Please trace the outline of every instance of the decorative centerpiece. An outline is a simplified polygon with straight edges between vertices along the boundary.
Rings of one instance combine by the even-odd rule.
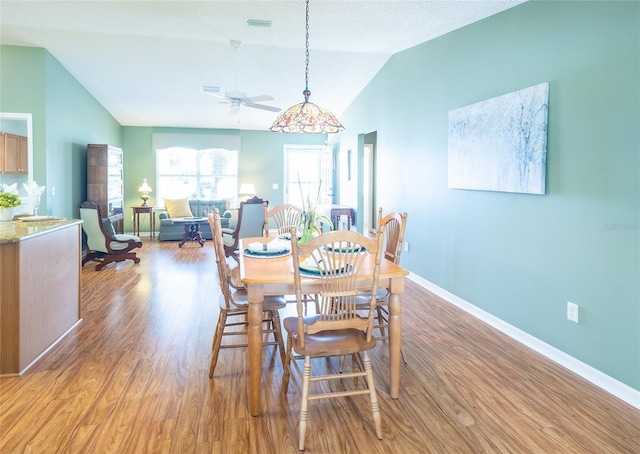
[[[45,189],[45,186],[38,186],[37,182],[34,180],[28,183],[30,184],[24,183],[23,182],[23,186],[29,197],[30,206],[32,207],[34,216],[36,215],[40,204],[40,200],[41,196]]]
[[[314,236],[314,234],[322,234],[320,223],[327,223],[330,229],[334,228],[330,219],[330,218],[316,211],[320,199],[321,183],[319,182],[317,196],[314,204],[311,203],[310,195],[308,194],[306,198],[306,203],[299,176],[298,177],[298,182],[300,190],[302,202],[302,210],[299,215],[298,229],[301,233],[301,237],[298,241],[301,245],[311,240]]]
[[[15,208],[21,205],[21,200],[17,194],[7,191],[3,191],[5,192],[0,192],[0,221],[11,221],[14,216]]]

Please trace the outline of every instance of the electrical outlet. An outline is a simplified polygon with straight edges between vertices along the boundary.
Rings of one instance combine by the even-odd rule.
[[[579,306],[576,304],[571,302],[567,302],[567,319],[573,322],[578,323],[579,323]]]
[[[408,242],[404,242],[404,250],[405,252],[409,252],[409,244]]]
[[[273,183],[272,185],[272,189],[274,190],[278,190],[279,188],[279,187],[278,183]]]
[[[51,195],[54,196],[55,196],[56,190],[55,192],[55,187],[53,186],[51,186]]]

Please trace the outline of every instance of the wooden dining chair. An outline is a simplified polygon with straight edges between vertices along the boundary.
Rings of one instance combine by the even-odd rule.
[[[300,216],[302,209],[296,205],[290,204],[280,204],[267,211],[267,218],[272,219],[277,230],[278,235],[288,235],[292,227],[297,228],[300,222]],[[269,230],[267,226],[267,237],[269,234]]]
[[[106,231],[105,222],[111,227],[111,222],[106,218],[103,219],[100,205],[89,201],[84,201],[80,206],[80,217],[82,220],[82,227],[87,239],[87,253],[82,260],[82,265],[90,261],[97,261],[98,263],[95,267],[95,271],[100,271],[110,263],[131,260],[136,264],[140,262],[140,258],[131,250],[142,247],[142,242],[138,236],[122,234],[116,234],[112,226],[110,231]]]
[[[273,219],[279,235],[285,235],[289,236],[292,228],[298,230],[301,219],[302,208],[292,204],[281,204],[276,206],[267,212],[267,216],[269,219]],[[316,295],[304,295],[303,297],[305,304],[305,315],[307,315],[308,303],[314,303],[317,311],[318,307],[318,303]],[[292,294],[285,296],[288,304],[296,301],[291,299]]]
[[[209,371],[209,377],[213,378],[220,350],[231,348],[247,348],[247,331],[248,297],[246,291],[235,289],[231,284],[231,275],[226,260],[223,241],[219,210],[216,207],[215,212],[208,215],[209,222],[211,227],[221,292],[219,299],[219,315],[213,339],[212,354]],[[285,363],[285,350],[282,335],[279,311],[286,305],[283,297],[275,296],[265,296],[262,304],[263,312],[263,334],[267,338],[262,344],[266,346],[277,346],[283,367]],[[242,338],[242,342],[233,341],[227,344],[222,344],[223,337],[232,337],[236,339]],[[273,336],[273,341],[268,340],[269,335]]]
[[[265,231],[268,231],[268,225],[267,210],[268,202],[256,197],[246,200],[248,201],[241,202],[238,211],[238,219],[235,229],[222,229],[224,249],[225,255],[239,261],[237,251],[240,239],[248,237],[261,237],[265,235]]]
[[[382,217],[383,208],[379,208],[378,212],[377,223],[378,227],[383,227],[384,237],[384,257],[394,263],[399,265],[406,226],[407,213],[391,212]],[[388,307],[389,293],[388,289],[380,289],[377,294],[376,315],[376,321],[374,328],[380,334],[375,338],[378,340],[388,340],[388,322],[389,314]],[[366,312],[368,306],[368,298],[360,296],[359,307]],[[401,344],[401,354],[404,364],[408,363],[404,344]]]
[[[287,334],[287,350],[283,386],[287,390],[291,374],[300,394],[300,404],[298,438],[298,450],[304,450],[310,400],[368,394],[377,438],[382,439],[381,418],[369,352],[376,344],[373,331],[377,289],[382,251],[382,235],[372,239],[353,231],[332,231],[318,236],[304,244],[299,244],[292,231],[292,256],[295,287],[297,316],[285,318],[283,323]],[[358,281],[363,278],[363,266],[372,253],[375,257],[375,266],[365,269],[371,280],[369,312],[363,317],[357,310],[356,298]],[[302,279],[315,279],[319,285],[319,312],[312,316],[305,318],[302,285]],[[342,374],[326,358],[352,355],[352,372]],[[365,377],[366,387],[357,387],[358,377]],[[329,381],[331,385],[318,386],[320,381]],[[323,359],[312,366],[311,360]],[[353,382],[345,379],[354,378]]]

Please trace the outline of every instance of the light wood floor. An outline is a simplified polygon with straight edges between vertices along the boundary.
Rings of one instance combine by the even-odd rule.
[[[166,452],[229,453],[296,453],[298,396],[294,385],[284,395],[281,390],[282,366],[272,348],[265,348],[266,364],[263,376],[262,414],[258,418],[247,415],[247,389],[246,350],[222,350],[214,381],[207,376],[213,330],[217,314],[217,287],[212,244],[208,241],[202,249],[192,242],[179,249],[176,242],[144,242],[140,264],[114,264],[97,273],[90,264],[83,268],[83,322],[22,377],[0,379],[0,453],[141,453]],[[305,443],[309,453],[640,453],[640,412],[524,347],[409,281],[403,299],[403,331],[409,362],[401,371],[401,396],[395,401],[388,396],[387,343],[377,346],[373,359],[383,421],[383,440],[376,439],[366,397],[313,402],[310,409],[310,430]]]

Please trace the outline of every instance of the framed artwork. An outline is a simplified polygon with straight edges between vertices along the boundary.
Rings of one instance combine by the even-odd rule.
[[[448,188],[535,194],[545,194],[549,83],[542,83],[537,85],[449,111],[448,118]]]

